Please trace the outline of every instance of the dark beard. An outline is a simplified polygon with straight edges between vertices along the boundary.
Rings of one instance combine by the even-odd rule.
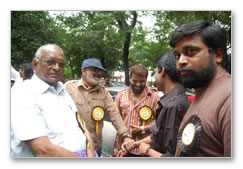
[[[216,71],[216,67],[213,63],[213,58],[211,55],[209,58],[209,62],[207,66],[205,68],[198,72],[196,71],[191,67],[184,67],[180,69],[177,70],[177,72],[180,78],[181,83],[183,84],[185,88],[200,88],[208,85],[209,83],[212,79]],[[191,73],[191,75],[187,77],[182,77],[180,76],[180,72],[184,70],[192,72]]]
[[[136,87],[131,86],[132,92],[137,95],[142,93],[145,87],[137,89],[134,88]]]

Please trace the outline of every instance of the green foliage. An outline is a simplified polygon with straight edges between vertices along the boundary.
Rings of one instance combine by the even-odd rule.
[[[119,67],[121,55],[121,48],[122,42],[118,33],[118,31],[114,26],[114,17],[111,12],[101,12],[83,11],[85,12],[80,12],[75,15],[67,17],[61,16],[60,15],[57,19],[64,27],[68,28],[67,35],[66,37],[69,43],[70,44],[66,44],[66,51],[65,51],[68,61],[67,65],[70,69],[72,73],[72,77],[80,76],[80,66],[84,59],[94,57],[100,59],[104,67],[110,71],[114,71],[114,67]]]
[[[164,44],[168,45],[170,36],[175,29],[175,28],[184,23],[185,23],[197,20],[206,20],[213,24],[217,24],[223,27],[227,31],[228,39],[228,46],[231,46],[231,12],[229,11],[157,11],[153,13],[156,18],[156,22],[154,30],[156,35],[156,39],[163,45]]]
[[[59,42],[57,37],[60,30],[55,28],[55,23],[52,18],[50,18],[47,11],[11,11],[11,64],[16,68],[22,63],[27,62],[31,62],[34,56],[37,49],[42,45],[48,43],[57,43]]]
[[[47,11],[11,11],[11,64],[17,69],[20,64],[24,62],[31,62],[37,49],[43,44],[52,43],[58,44],[63,48],[67,61],[67,65],[65,69],[65,77],[68,79],[80,77],[80,67],[84,59],[94,57],[100,59],[104,67],[112,74],[118,70],[127,72],[129,67],[134,64],[144,64],[151,70],[154,70],[157,58],[165,52],[171,49],[168,42],[171,34],[180,24],[195,20],[199,20],[204,19],[220,25],[226,29],[229,41],[228,40],[229,55],[231,55],[231,11],[73,11],[71,15],[64,11],[62,12],[59,11],[56,15],[51,14]],[[155,25],[152,30],[145,28],[141,16],[150,16],[155,18]]]
[[[231,65],[231,11],[157,11],[153,13],[156,18],[156,22],[154,30],[156,35],[156,39],[158,40],[161,45],[161,47],[164,46],[165,50],[166,48],[167,50],[170,37],[174,30],[181,24],[197,20],[206,20],[212,24],[216,24],[219,25],[225,29],[227,34],[227,49],[228,59],[230,63],[229,65]]]

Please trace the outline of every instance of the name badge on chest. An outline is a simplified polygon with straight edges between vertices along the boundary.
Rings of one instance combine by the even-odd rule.
[[[178,140],[177,138],[178,145],[181,151],[181,156],[188,156],[192,154],[193,154],[199,150],[201,133],[203,129],[202,127],[201,120],[197,115],[192,115],[183,126],[178,133]]]
[[[139,111],[139,115],[142,120],[142,126],[145,126],[145,122],[149,119],[151,118],[152,114],[152,109],[148,106],[144,106],[142,107],[141,107]]]
[[[94,107],[91,113],[93,120],[97,121],[96,122],[96,134],[100,133],[99,132],[99,121],[101,121],[104,117],[104,109],[101,107],[99,106],[95,106],[97,107]]]

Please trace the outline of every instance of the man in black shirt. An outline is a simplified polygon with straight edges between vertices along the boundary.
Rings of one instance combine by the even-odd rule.
[[[135,142],[134,147],[139,147],[139,151],[140,155],[148,156],[153,157],[162,157],[160,156],[167,157],[174,156],[176,150],[177,140],[177,135],[180,124],[189,106],[189,103],[183,87],[178,81],[178,78],[176,72],[176,61],[172,51],[169,51],[160,57],[157,63],[155,74],[156,85],[159,91],[163,91],[164,95],[161,97],[159,103],[158,101],[159,106],[156,112],[156,121],[155,125],[151,128],[152,134],[142,140]],[[121,157],[126,152],[121,152]]]

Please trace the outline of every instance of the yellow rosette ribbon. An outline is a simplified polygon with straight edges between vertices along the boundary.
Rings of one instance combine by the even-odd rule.
[[[85,125],[84,121],[82,119],[80,114],[78,113],[76,113],[76,117],[78,121],[79,125],[79,126],[83,132],[86,137],[86,145],[88,149],[89,147],[89,143],[88,136],[86,134],[84,129]]]
[[[142,121],[142,126],[145,126],[145,121],[151,118],[152,114],[152,109],[148,106],[142,106],[144,107],[140,108],[139,113],[140,118],[144,121]]]
[[[104,117],[104,111],[102,107],[99,106],[95,107],[92,111],[92,117],[96,122],[96,134],[100,133],[99,132],[99,121],[103,119]]]

